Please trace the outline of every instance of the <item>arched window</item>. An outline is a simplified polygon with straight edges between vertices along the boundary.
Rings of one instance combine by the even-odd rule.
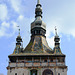
[[[17,75],[17,73],[14,74]]]
[[[30,69],[30,75],[37,75],[37,70],[36,69],[32,69],[31,71]]]
[[[42,75],[53,75],[53,72],[49,69],[47,69],[43,71]]]
[[[60,73],[57,74],[60,75]]]

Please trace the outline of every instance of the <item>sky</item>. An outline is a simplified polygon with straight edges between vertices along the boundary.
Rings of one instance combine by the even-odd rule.
[[[24,49],[29,42],[30,40],[30,27],[31,23],[35,20],[35,9],[37,1],[38,0],[0,0],[0,75],[7,75],[7,71],[6,67],[8,66],[9,58],[8,60],[8,55],[12,54],[15,48],[16,44],[15,45],[16,41],[16,38],[18,34],[18,30],[17,26],[20,26],[21,34],[21,35],[23,39],[23,43]],[[66,56],[66,64],[68,67],[67,75],[73,75],[74,73],[74,69],[75,59],[74,61],[75,53],[75,49],[74,51],[75,45],[75,0],[40,0],[40,1],[42,5],[43,12],[43,16],[42,20],[46,23],[46,30],[47,28],[46,37],[47,41],[50,47],[53,49],[54,45],[55,25],[57,28],[58,34],[61,40],[60,43],[61,50]]]

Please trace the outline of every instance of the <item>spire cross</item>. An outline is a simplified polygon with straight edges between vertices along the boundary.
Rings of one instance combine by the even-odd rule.
[[[16,26],[19,28],[18,31],[19,29],[19,34],[20,36],[20,26]]]
[[[55,25],[55,33],[57,36],[57,29]]]
[[[37,4],[40,4],[40,0],[37,0]]]

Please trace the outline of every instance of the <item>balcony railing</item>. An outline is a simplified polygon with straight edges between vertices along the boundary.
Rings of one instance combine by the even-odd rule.
[[[22,62],[18,63],[20,62],[14,63],[10,62],[9,65],[9,67],[33,67],[31,66],[36,67],[44,66],[42,67],[49,66],[65,66],[65,63],[58,63],[46,62],[42,62],[44,63],[40,62],[27,62],[23,63],[25,62]]]

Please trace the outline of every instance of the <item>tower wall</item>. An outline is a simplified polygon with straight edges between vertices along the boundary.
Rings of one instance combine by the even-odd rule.
[[[16,62],[11,62],[13,61],[9,62],[9,66],[7,67],[8,71],[8,74],[6,75],[33,75],[29,72],[31,72],[31,70],[37,70],[37,75],[44,75],[43,72],[47,70],[50,70],[53,74],[50,75],[67,75],[67,66],[65,65],[65,61],[59,60],[63,58],[66,59],[63,57],[52,57],[51,55],[51,58],[46,56],[45,57],[43,56],[37,59],[37,57],[33,56],[35,57],[30,58],[32,59],[27,59],[21,60],[23,59],[18,59],[18,61]],[[36,61],[34,60],[38,60],[38,62]],[[19,58],[21,58],[20,56]],[[58,59],[55,59],[56,58]]]
[[[53,73],[53,75],[59,75],[58,73],[60,73],[60,75],[66,75],[67,75],[67,69],[64,69],[64,72],[62,68],[53,68],[47,67],[49,68],[17,68],[10,70],[9,68],[8,73],[7,75],[16,75],[17,72],[17,75],[31,75],[30,72],[30,70],[34,69],[38,70],[37,75],[43,75],[44,70],[48,69],[52,71]]]
[[[17,75],[29,75],[29,70],[24,68],[14,68],[10,70],[9,68],[8,73],[7,75],[16,75],[17,72]]]

